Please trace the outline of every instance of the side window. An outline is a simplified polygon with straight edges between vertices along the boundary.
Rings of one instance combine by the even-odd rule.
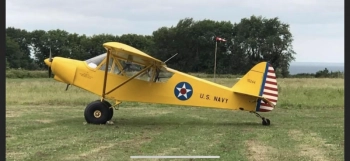
[[[109,61],[108,68],[108,72],[115,74],[121,74],[120,69],[121,67],[119,63],[118,65],[118,60],[113,58],[112,56]],[[105,62],[104,60],[99,69],[100,70],[105,71],[106,64],[106,60]]]
[[[108,72],[111,73],[128,77],[131,77],[137,74],[146,67],[146,66],[141,63],[142,58],[136,57],[134,58],[133,56],[129,55],[128,54],[127,58],[122,58],[111,56],[108,61],[109,61],[108,66]],[[174,74],[171,72],[167,71],[167,69],[163,68],[152,67],[145,72],[134,78],[145,81],[160,83],[165,82]],[[86,59],[86,63],[92,68],[96,68],[101,71],[105,71],[106,67],[106,53],[97,56],[87,60]],[[135,63],[138,62],[140,63]]]
[[[113,71],[111,71],[115,74],[120,74],[120,72],[117,62],[116,64],[117,60],[114,60],[113,67],[112,66]]]
[[[113,57],[109,58],[108,71],[109,73],[111,71],[113,64],[113,58],[111,58]],[[106,71],[105,70],[106,66],[106,62],[105,60],[99,69],[100,70]]]
[[[163,82],[163,83],[168,81],[173,75],[174,73],[168,71],[164,68],[159,69],[158,67],[156,70],[155,68],[153,75],[154,73],[154,77],[153,81],[156,82]]]

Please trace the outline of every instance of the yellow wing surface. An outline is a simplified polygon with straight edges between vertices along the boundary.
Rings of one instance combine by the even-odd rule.
[[[111,51],[111,54],[118,58],[126,61],[130,61],[135,63],[147,66],[150,65],[159,65],[157,66],[165,65],[165,63],[160,60],[157,59],[135,48],[125,44],[117,42],[106,42],[108,43],[104,43],[103,45],[106,49]]]

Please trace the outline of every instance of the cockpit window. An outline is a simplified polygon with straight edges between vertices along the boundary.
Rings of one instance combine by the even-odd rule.
[[[142,65],[133,61],[132,56],[128,56],[128,60],[127,60],[112,56],[109,61],[108,66],[108,72],[111,73],[128,77],[131,77],[138,73],[147,66],[143,65]],[[147,71],[134,78],[136,79],[153,82],[166,82],[169,78],[173,76],[173,73],[168,71],[165,68],[153,67],[151,69],[150,67]],[[106,63],[105,59],[107,55],[107,53],[102,54],[89,59],[85,60],[89,66],[89,67],[100,70],[105,71]]]
[[[105,59],[106,55],[106,53],[99,55],[89,59],[85,60],[90,67],[95,68]]]
[[[108,71],[110,71],[112,69],[113,65],[113,62],[114,60],[111,56],[109,59],[108,67]],[[105,71],[106,66],[106,62],[104,62],[99,69],[100,70]]]

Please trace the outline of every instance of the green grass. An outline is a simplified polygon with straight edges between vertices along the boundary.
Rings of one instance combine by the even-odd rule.
[[[65,92],[66,85],[50,79],[6,79],[6,160],[131,160],[130,155],[220,155],[220,160],[344,160],[344,79],[278,79],[280,89],[278,106],[274,111],[262,114],[271,120],[271,126],[261,126],[261,120],[248,112],[213,109],[139,103],[122,103],[119,110],[115,111],[113,119],[115,125],[93,125],[85,124],[83,113],[85,105],[99,97],[72,86]],[[237,80],[233,78],[216,78],[218,83],[231,87]]]

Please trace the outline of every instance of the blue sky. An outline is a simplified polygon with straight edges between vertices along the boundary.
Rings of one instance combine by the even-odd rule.
[[[294,37],[293,47],[297,54],[296,59],[297,62],[344,62],[344,0],[247,0],[243,1],[237,0],[132,0],[125,1],[119,0],[62,0],[58,1],[44,0],[11,0],[6,2],[6,25],[31,31],[37,29],[49,30],[54,29],[62,29],[72,33],[85,34],[89,35],[105,33],[119,35],[129,33],[149,35],[160,27],[176,25],[179,20],[190,16],[196,20],[209,19],[213,20],[238,22],[243,18],[247,18],[252,15],[261,16],[268,18],[279,17],[280,21],[290,24],[290,30]]]

